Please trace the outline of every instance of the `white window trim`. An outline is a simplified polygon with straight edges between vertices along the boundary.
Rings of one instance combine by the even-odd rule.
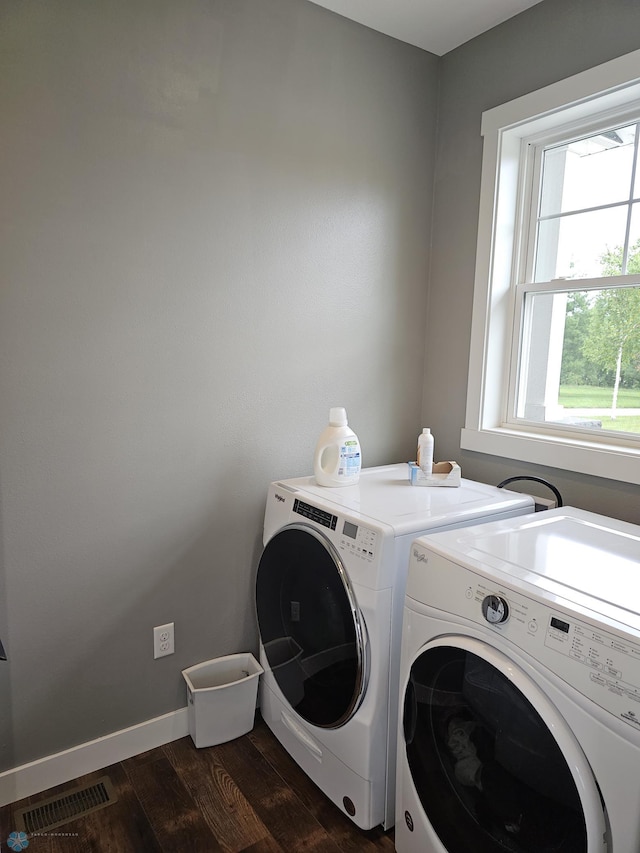
[[[507,423],[507,401],[515,301],[511,278],[516,254],[521,252],[518,191],[524,139],[596,116],[626,112],[631,108],[640,110],[640,51],[636,51],[483,113],[481,130],[484,141],[468,384],[466,421],[461,434],[461,448],[629,483],[640,484],[640,448],[591,437],[586,431],[574,430],[548,432]]]

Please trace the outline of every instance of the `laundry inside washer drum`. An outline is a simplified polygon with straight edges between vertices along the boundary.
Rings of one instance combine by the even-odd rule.
[[[585,853],[586,833],[578,791],[570,771],[555,740],[529,701],[505,676],[482,659],[464,650],[441,647],[427,651],[413,663],[404,709],[404,728],[408,761],[420,795],[435,830],[446,849],[459,850],[463,838],[473,839],[475,853],[497,853],[502,850],[522,853]],[[462,807],[451,813],[452,800]]]

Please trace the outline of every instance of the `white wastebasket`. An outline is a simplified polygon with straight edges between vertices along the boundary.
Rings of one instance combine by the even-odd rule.
[[[182,671],[187,687],[189,733],[196,747],[205,747],[220,744],[242,736],[253,728],[259,676],[264,671],[251,653],[241,653],[222,657],[198,664]]]

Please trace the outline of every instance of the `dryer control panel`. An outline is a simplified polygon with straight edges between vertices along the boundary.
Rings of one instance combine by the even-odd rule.
[[[376,549],[376,532],[361,525],[356,524],[345,519],[341,520],[341,535],[339,539],[339,548],[358,558],[368,561],[374,560]]]
[[[376,558],[376,531],[355,523],[295,498],[292,511],[332,531],[336,531],[337,537],[335,543],[340,551],[364,561],[371,562]]]
[[[556,598],[546,600],[529,595],[501,579],[486,576],[413,544],[407,586],[407,606],[413,607],[413,600],[421,607],[442,611],[443,617],[462,617],[501,639],[495,645],[508,653],[508,645],[512,644],[526,653],[544,669],[551,672],[585,696],[635,729],[640,738],[640,633],[614,624],[604,618],[600,621]]]
[[[338,516],[295,498],[293,505],[293,512],[317,523],[331,530],[336,530]]]

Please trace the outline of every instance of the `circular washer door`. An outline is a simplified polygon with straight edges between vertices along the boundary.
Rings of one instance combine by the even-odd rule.
[[[597,786],[585,755],[561,714],[532,679],[498,650],[473,638],[446,637],[431,641],[419,651],[412,664],[404,696],[403,728],[407,762],[423,811],[447,853],[588,853],[605,850],[605,817]]]
[[[361,702],[366,685],[367,662],[364,625],[344,567],[336,550],[326,537],[309,525],[293,524],[281,529],[266,545],[258,566],[256,589],[257,615],[261,640],[270,669],[288,703],[305,721],[324,728],[337,728],[349,720]]]

